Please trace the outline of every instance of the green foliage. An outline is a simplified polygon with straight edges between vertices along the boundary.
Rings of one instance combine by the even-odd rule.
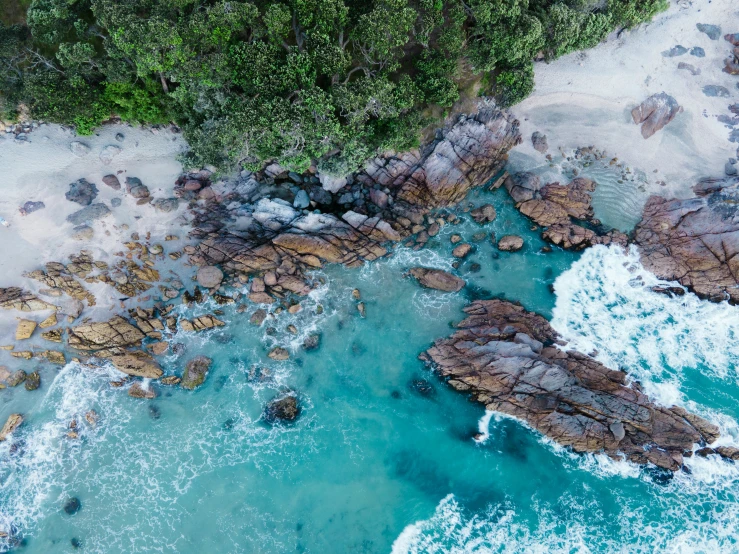
[[[534,88],[534,75],[533,64],[529,62],[528,64],[503,71],[497,76],[496,85],[501,104],[506,107],[513,105],[521,101],[531,94]]]
[[[404,150],[418,144],[420,130],[430,123],[421,116],[429,106],[449,107],[460,98],[460,84],[468,90],[470,65],[480,80],[496,79],[484,88],[494,91],[503,105],[513,105],[533,90],[533,58],[552,58],[599,43],[611,30],[645,21],[667,5],[664,0],[317,0],[32,0],[23,25],[0,27],[0,109],[9,113],[21,102],[30,107],[33,117],[77,126],[78,133],[88,133],[113,115],[138,123],[178,122],[191,146],[192,163],[217,165],[225,170],[238,164],[254,169],[272,159],[297,172],[315,163],[324,171],[340,175],[353,170],[380,150]]]

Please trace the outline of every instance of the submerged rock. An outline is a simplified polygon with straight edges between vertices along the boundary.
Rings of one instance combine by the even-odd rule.
[[[728,300],[739,305],[739,183],[735,179],[702,181],[693,190],[699,197],[688,199],[667,199],[657,196],[650,197],[644,207],[642,220],[636,227],[634,241],[638,245],[643,266],[663,280],[677,281],[701,297],[716,301]]]
[[[202,384],[206,377],[212,363],[211,359],[205,356],[197,356],[188,362],[182,377],[181,384],[182,387],[191,390],[196,388]]]
[[[32,391],[38,389],[40,385],[41,380],[38,371],[34,371],[26,376],[25,382],[24,386],[27,391]]]
[[[97,204],[92,204],[68,216],[66,220],[76,226],[79,226],[105,217],[111,214],[109,207],[102,203],[95,203]]]
[[[73,515],[77,513],[81,508],[81,504],[80,500],[76,497],[70,497],[64,504],[63,509],[65,513],[69,515]]]
[[[497,246],[499,250],[506,251],[517,251],[523,248],[524,242],[522,237],[515,235],[507,235],[502,237],[499,241]]]
[[[267,404],[264,411],[264,418],[267,423],[273,424],[283,422],[290,422],[295,421],[299,416],[301,411],[296,395],[288,395],[274,399]]]
[[[464,280],[454,275],[443,270],[419,267],[415,267],[410,269],[408,273],[418,281],[423,287],[448,292],[457,292],[463,288],[466,284]]]
[[[438,340],[421,358],[433,364],[437,372],[457,390],[470,394],[473,400],[482,404],[489,410],[508,414],[524,421],[547,436],[577,452],[602,452],[617,459],[621,454],[637,464],[651,463],[671,471],[682,467],[684,455],[691,455],[694,444],[713,443],[719,436],[718,427],[678,407],[666,408],[655,404],[636,387],[627,385],[626,373],[609,369],[594,359],[576,351],[564,351],[552,345],[561,339],[544,318],[512,303],[498,300],[476,301],[464,310],[469,316],[456,326],[458,330],[450,337]]]

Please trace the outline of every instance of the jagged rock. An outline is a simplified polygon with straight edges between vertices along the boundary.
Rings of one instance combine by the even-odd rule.
[[[523,246],[524,242],[521,236],[513,235],[506,235],[501,238],[498,242],[497,246],[499,250],[506,251],[515,251],[520,250]]]
[[[548,145],[547,136],[537,131],[532,134],[531,141],[534,149],[543,154],[548,150]]]
[[[279,361],[283,361],[289,359],[289,352],[285,348],[279,347],[275,347],[268,353],[268,357],[274,360]]]
[[[23,415],[16,413],[9,416],[5,423],[0,431],[0,442],[7,440],[8,436],[14,432],[23,422]]]
[[[67,221],[76,226],[78,226],[100,219],[101,219],[111,214],[110,210],[104,203],[95,203],[97,204],[92,204],[68,216]]]
[[[57,318],[56,313],[53,313],[45,319],[39,324],[39,327],[43,329],[46,328],[51,327],[57,324],[58,322]]]
[[[152,206],[158,211],[164,213],[169,213],[177,211],[179,204],[179,200],[176,198],[161,198],[153,201]]]
[[[465,281],[460,278],[442,270],[419,267],[409,269],[409,274],[415,278],[424,287],[447,292],[457,292],[465,286]]]
[[[163,385],[172,386],[176,385],[181,383],[181,378],[176,376],[169,376],[162,378],[160,381]]]
[[[70,201],[77,203],[83,206],[89,206],[98,194],[98,190],[95,184],[89,183],[86,179],[82,178],[69,185],[69,191],[65,194],[65,198]]]
[[[49,362],[58,365],[66,365],[66,360],[64,355],[62,352],[50,350],[48,350],[38,354],[38,356],[46,358]]]
[[[145,336],[142,332],[120,316],[116,316],[108,321],[82,325],[69,329],[69,345],[74,348],[82,350],[97,350],[128,346],[139,345]]]
[[[643,464],[650,462],[665,469],[676,470],[682,466],[684,455],[691,453],[694,444],[712,443],[718,437],[718,427],[678,407],[667,408],[656,405],[637,388],[628,386],[625,373],[609,369],[590,357],[575,351],[564,351],[552,345],[561,339],[545,319],[514,304],[498,300],[476,301],[464,310],[469,316],[457,326],[458,330],[449,338],[439,340],[421,357],[434,365],[436,371],[456,389],[471,395],[472,399],[485,405],[486,409],[511,415],[524,421],[547,436],[577,452],[603,452],[615,458],[622,454],[632,462]]]
[[[46,310],[55,308],[56,307],[40,299],[36,296],[18,287],[11,287],[7,288],[0,288],[0,308],[7,309],[13,309],[26,312]]]
[[[114,190],[117,191],[121,189],[121,184],[119,180],[116,175],[110,174],[102,178],[102,182]]]
[[[650,137],[660,130],[672,120],[682,109],[674,98],[663,92],[651,96],[635,108],[631,112],[634,123],[638,125],[641,124],[641,135],[646,139]]]
[[[264,413],[264,418],[267,423],[273,424],[283,422],[290,422],[294,421],[299,417],[301,410],[296,396],[292,395],[288,395],[282,397],[276,398],[269,402],[265,408]]]
[[[182,377],[181,386],[184,388],[192,390],[199,386],[204,382],[212,362],[210,358],[203,356],[197,356],[188,362]]]
[[[40,376],[37,370],[33,372],[28,374],[26,377],[24,386],[26,390],[31,391],[38,389],[40,386]]]
[[[116,369],[128,375],[145,378],[157,379],[161,377],[163,373],[161,368],[157,362],[148,354],[139,350],[125,350],[121,348],[113,348],[96,352],[96,356],[102,358],[109,359]]]
[[[36,321],[28,320],[20,320],[18,323],[15,334],[15,340],[25,340],[30,338],[35,330],[37,325]]]
[[[495,208],[490,204],[486,204],[470,211],[470,215],[477,223],[481,224],[485,224],[491,222],[495,220],[497,214]]]
[[[61,343],[63,336],[63,329],[52,329],[41,334],[42,338],[54,342]]]
[[[566,249],[579,249],[596,244],[617,244],[626,245],[628,238],[624,234],[617,231],[598,232],[574,223],[573,219],[593,224],[599,223],[593,216],[591,193],[595,190],[596,183],[590,179],[579,177],[574,179],[566,185],[551,183],[541,187],[539,179],[531,174],[511,175],[506,181],[506,188],[518,203],[517,208],[525,215],[546,229],[542,234],[542,238]]]
[[[207,266],[199,268],[197,275],[197,280],[199,285],[205,288],[215,288],[219,287],[223,279],[223,273],[217,266]]]
[[[639,247],[642,264],[661,279],[676,281],[687,287],[701,297],[716,301],[728,300],[735,304],[739,303],[739,207],[739,182],[731,180],[701,182],[693,189],[699,197],[688,199],[666,199],[655,195],[649,198],[644,208],[642,221],[636,227],[634,240]]]
[[[143,388],[140,382],[136,381],[131,384],[128,390],[128,395],[133,398],[150,400],[156,398],[157,395],[155,390],[151,387]]]
[[[217,327],[225,326],[225,322],[219,320],[212,315],[204,315],[190,320],[180,320],[180,326],[183,331],[192,332],[197,332]]]

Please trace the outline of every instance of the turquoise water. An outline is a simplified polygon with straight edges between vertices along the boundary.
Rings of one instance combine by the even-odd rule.
[[[11,455],[9,442],[0,445],[0,529],[16,528],[25,541],[12,551],[27,553],[64,552],[313,552],[726,552],[737,550],[739,504],[736,495],[739,473],[733,464],[715,459],[690,461],[692,474],[678,474],[672,479],[624,463],[572,455],[512,419],[492,417],[435,378],[416,358],[435,339],[449,334],[470,297],[503,295],[555,319],[555,326],[580,349],[596,343],[601,358],[611,364],[633,364],[637,376],[658,395],[693,407],[736,435],[738,325],[732,308],[660,296],[623,282],[623,263],[635,265],[635,257],[604,248],[580,254],[538,251],[544,244],[501,191],[473,194],[468,200],[475,205],[491,201],[499,212],[497,220],[483,228],[470,221],[445,229],[424,251],[399,250],[395,256],[355,271],[333,266],[322,273],[328,284],[311,295],[298,315],[283,314],[264,323],[276,329],[271,337],[247,322],[249,315],[228,311],[226,329],[186,338],[186,354],[167,361],[166,369],[178,373],[189,358],[202,353],[215,360],[204,386],[194,392],[162,387],[156,401],[136,401],[108,384],[114,374],[70,365],[58,372],[43,373],[41,390],[3,390],[0,418],[21,410],[28,418],[17,434],[20,450]],[[458,270],[470,285],[456,295],[423,290],[401,275],[414,264],[450,268],[450,233],[460,233],[467,240],[482,230],[489,234]],[[287,390],[297,391],[303,411],[296,425],[269,428],[260,418],[265,402]],[[523,234],[524,251],[498,254],[489,235]],[[304,334],[321,332],[321,349],[307,353],[299,347]],[[287,362],[271,362],[265,353],[275,345],[288,346],[292,354]],[[61,508],[70,495],[80,498],[82,510],[70,517]],[[75,417],[81,422],[80,441],[65,439],[68,422]],[[360,318],[350,291],[359,287],[368,317]],[[92,430],[81,419],[89,408],[100,413],[100,424]],[[697,334],[702,322],[721,322],[721,332]],[[481,445],[471,438],[489,422],[489,438]],[[662,327],[675,330],[670,337],[661,337]],[[299,329],[299,337],[286,330],[291,323]]]

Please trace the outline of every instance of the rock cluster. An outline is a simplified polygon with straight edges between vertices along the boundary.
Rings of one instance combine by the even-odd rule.
[[[725,59],[725,66],[723,71],[732,75],[739,75],[739,33],[735,33],[731,34],[726,34],[724,38],[731,43],[732,47],[731,55]]]
[[[624,234],[617,231],[607,231],[601,227],[600,221],[594,218],[591,193],[595,190],[596,182],[579,176],[566,185],[551,183],[542,186],[540,178],[532,173],[525,172],[509,176],[504,184],[520,211],[545,229],[541,237],[565,249],[580,249],[597,244],[609,244],[614,243],[626,245],[628,238]]]
[[[562,340],[544,318],[517,305],[501,300],[476,301],[464,310],[469,316],[457,325],[457,330],[451,337],[439,340],[420,357],[430,363],[455,389],[470,394],[473,400],[485,405],[486,409],[507,414],[520,419],[559,443],[579,452],[601,452],[615,458],[624,455],[627,459],[640,464],[652,463],[665,469],[676,470],[682,466],[684,456],[692,455],[693,446],[709,444],[718,439],[718,427],[678,407],[666,408],[653,404],[636,383],[628,386],[625,372],[611,370],[590,357],[575,351],[564,351],[553,345]]]
[[[189,174],[178,181],[177,194],[183,198],[205,200],[204,210],[196,211],[194,237],[202,239],[195,251],[190,253],[190,261],[199,266],[220,266],[230,278],[246,284],[251,278],[249,298],[254,302],[268,304],[292,294],[305,296],[316,284],[305,276],[307,271],[332,262],[354,267],[387,255],[390,244],[406,239],[419,248],[440,230],[437,219],[429,215],[432,209],[445,207],[459,202],[473,186],[482,185],[501,169],[509,149],[520,141],[517,122],[497,109],[484,106],[474,116],[461,116],[456,123],[438,133],[434,141],[420,149],[401,154],[387,154],[370,161],[363,170],[340,181],[333,193],[322,187],[320,179],[310,174],[302,176],[287,172],[274,163],[262,173],[232,186],[216,188],[201,174]],[[495,210],[486,209],[480,215],[481,221],[495,218]],[[270,183],[291,185],[269,189]],[[312,210],[304,209],[306,197]],[[272,193],[270,198],[263,197],[267,191]]]
[[[698,197],[687,199],[667,199],[657,196],[650,197],[644,208],[642,221],[636,227],[634,241],[639,246],[642,264],[659,278],[677,281],[702,297],[715,301],[727,300],[739,305],[739,207],[739,180],[705,180],[693,188]]]
[[[13,309],[26,312],[47,310],[50,309],[56,309],[56,307],[40,299],[36,296],[18,287],[10,287],[8,288],[0,288],[0,308],[5,309]]]

